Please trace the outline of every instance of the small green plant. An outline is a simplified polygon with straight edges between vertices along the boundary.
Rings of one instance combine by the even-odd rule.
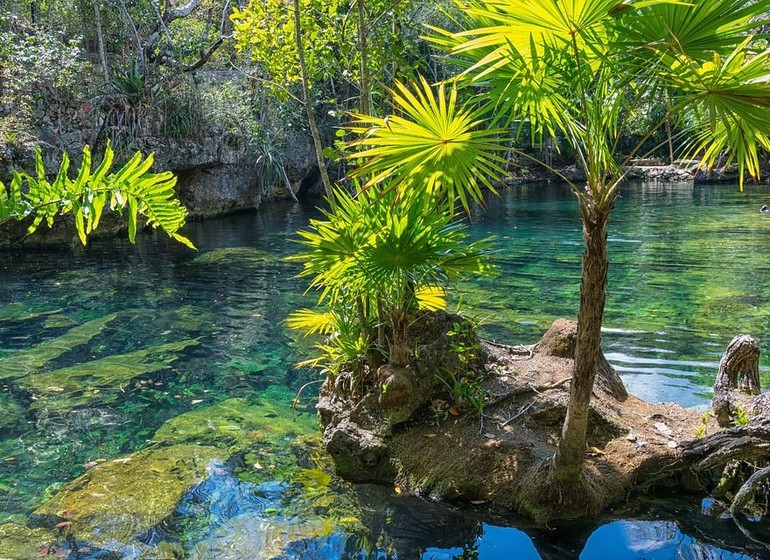
[[[707,432],[708,424],[711,418],[711,413],[707,410],[703,414],[695,437],[698,439],[704,437]]]
[[[453,407],[450,407],[449,412],[453,414],[458,414],[465,410],[471,410],[481,417],[484,409],[484,392],[482,386],[482,379],[478,376],[471,372],[459,377],[449,370],[445,377],[437,376],[445,386],[453,403]]]
[[[746,410],[741,407],[742,406],[737,405],[735,411],[735,419],[734,421],[735,425],[741,427],[746,426],[750,423],[750,418]]]
[[[304,331],[306,335],[320,334],[326,338],[314,345],[319,352],[318,356],[298,362],[297,367],[307,367],[320,368],[322,373],[334,379],[342,372],[350,372],[353,376],[353,383],[358,384],[363,376],[367,352],[370,346],[370,341],[362,329],[352,308],[343,304],[337,304],[324,311],[317,311],[309,309],[301,309],[291,314],[287,321],[290,328]]]
[[[469,318],[462,322],[455,322],[447,334],[450,339],[450,350],[457,356],[460,368],[467,369],[473,369],[480,356],[481,347],[477,340],[476,333],[478,326],[477,322]]]

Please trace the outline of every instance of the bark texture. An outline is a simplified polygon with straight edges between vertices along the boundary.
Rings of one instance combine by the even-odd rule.
[[[585,246],[583,257],[575,359],[568,407],[558,448],[553,461],[555,479],[560,482],[577,481],[581,475],[584,459],[589,413],[589,406],[601,350],[601,328],[605,303],[608,268],[607,245],[607,227],[612,204],[604,206],[597,205],[589,206],[586,201],[581,201],[581,213],[583,221],[583,234]]]
[[[725,427],[735,423],[738,412],[746,406],[749,398],[760,394],[759,365],[760,350],[756,341],[749,335],[743,334],[735,337],[729,344],[720,362],[718,374],[714,387],[714,397],[712,403],[713,412],[720,426]]]

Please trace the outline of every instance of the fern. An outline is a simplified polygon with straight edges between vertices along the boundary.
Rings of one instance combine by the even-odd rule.
[[[134,243],[139,215],[145,217],[148,225],[159,227],[174,239],[193,249],[191,241],[179,233],[185,222],[187,211],[175,196],[176,177],[171,172],[153,173],[149,171],[154,161],[152,153],[145,159],[139,151],[119,170],[111,172],[115,154],[108,143],[103,160],[92,172],[92,156],[88,146],[84,146],[82,161],[75,180],[69,177],[70,159],[65,151],[54,182],[48,181],[40,149],[36,151],[34,176],[24,172],[14,172],[9,188],[0,181],[0,225],[10,220],[20,220],[33,217],[27,233],[32,234],[44,221],[50,228],[57,217],[72,213],[80,240],[85,246],[89,234],[97,228],[107,203],[111,209],[120,213],[127,211],[129,240]]]

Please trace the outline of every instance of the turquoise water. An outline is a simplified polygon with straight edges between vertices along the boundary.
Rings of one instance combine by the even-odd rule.
[[[144,235],[134,247],[121,240],[95,242],[87,249],[4,253],[0,264],[0,522],[26,523],[31,513],[70,481],[92,468],[149,446],[163,424],[188,412],[206,421],[206,408],[234,397],[274,405],[277,412],[251,427],[252,446],[241,462],[211,468],[205,481],[186,494],[162,524],[138,536],[90,547],[63,534],[55,546],[61,556],[73,558],[150,558],[163,542],[176,543],[188,558],[268,558],[268,544],[255,545],[254,534],[282,534],[283,558],[680,558],[754,558],[759,556],[729,522],[702,513],[698,496],[669,510],[644,504],[587,525],[564,527],[554,532],[526,527],[482,509],[454,510],[393,494],[392,489],[353,488],[335,481],[312,484],[301,477],[289,446],[295,434],[313,433],[313,389],[306,391],[295,412],[290,408],[294,390],[317,376],[291,366],[305,355],[308,342],[283,326],[288,311],[313,302],[294,275],[298,267],[281,259],[293,250],[294,230],[305,227],[313,206],[273,204],[256,213],[191,224],[188,235],[200,250],[193,253],[159,235]],[[604,349],[632,392],[649,400],[706,406],[721,352],[734,335],[748,331],[764,345],[770,330],[770,260],[766,252],[770,235],[770,217],[757,212],[770,198],[769,187],[751,187],[743,194],[734,186],[624,186],[610,227],[610,291],[605,322]],[[482,319],[486,336],[510,343],[534,343],[555,317],[575,315],[580,270],[581,238],[575,203],[561,186],[527,185],[509,189],[473,216],[473,236],[497,235],[499,276],[460,285],[463,310]],[[763,383],[768,384],[767,361],[763,357]]]

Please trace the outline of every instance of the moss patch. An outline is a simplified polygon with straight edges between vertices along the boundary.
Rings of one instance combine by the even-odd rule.
[[[176,445],[144,450],[125,457],[101,464],[69,484],[55,497],[36,510],[35,515],[52,526],[67,520],[72,523],[66,527],[66,536],[102,545],[113,542],[128,542],[131,538],[148,530],[172,514],[184,494],[197,482],[205,478],[207,465],[214,460],[224,461],[229,457],[227,453],[212,447],[189,445]]]
[[[318,430],[316,418],[307,414],[298,414],[291,410],[292,393],[285,389],[277,387],[272,387],[253,402],[240,398],[229,399],[218,404],[189,412],[169,420],[158,429],[153,438],[157,442],[188,443],[204,444],[230,449],[243,449],[258,443],[279,444],[291,437],[313,433]]]
[[[26,418],[24,409],[9,393],[0,393],[0,433],[6,435],[18,429],[24,422]]]
[[[55,314],[60,312],[62,310],[32,311],[26,303],[14,302],[0,307],[0,322],[23,321],[31,320],[46,316]]]
[[[236,263],[242,265],[274,263],[281,262],[281,257],[255,248],[245,247],[226,247],[217,249],[201,254],[192,261],[191,266],[203,266],[208,267]]]
[[[56,540],[56,534],[52,531],[40,528],[33,529],[14,523],[0,524],[0,559],[5,560],[28,560],[34,558],[46,556],[50,549],[53,554],[54,550],[53,544]]]
[[[100,393],[106,389],[117,389],[129,382],[134,378],[164,369],[178,358],[180,352],[189,347],[200,343],[196,338],[183,341],[147,347],[127,354],[116,355],[53,371],[35,375],[29,375],[18,381],[18,386],[35,394],[37,398],[30,409],[45,408],[59,410],[70,409],[94,401],[103,402],[106,396]]]
[[[113,313],[87,322],[71,329],[61,336],[43,342],[31,348],[15,352],[10,352],[0,359],[0,380],[7,379],[22,378],[35,371],[43,368],[53,361],[75,348],[88,343],[102,332],[106,326],[116,318],[117,314]]]

